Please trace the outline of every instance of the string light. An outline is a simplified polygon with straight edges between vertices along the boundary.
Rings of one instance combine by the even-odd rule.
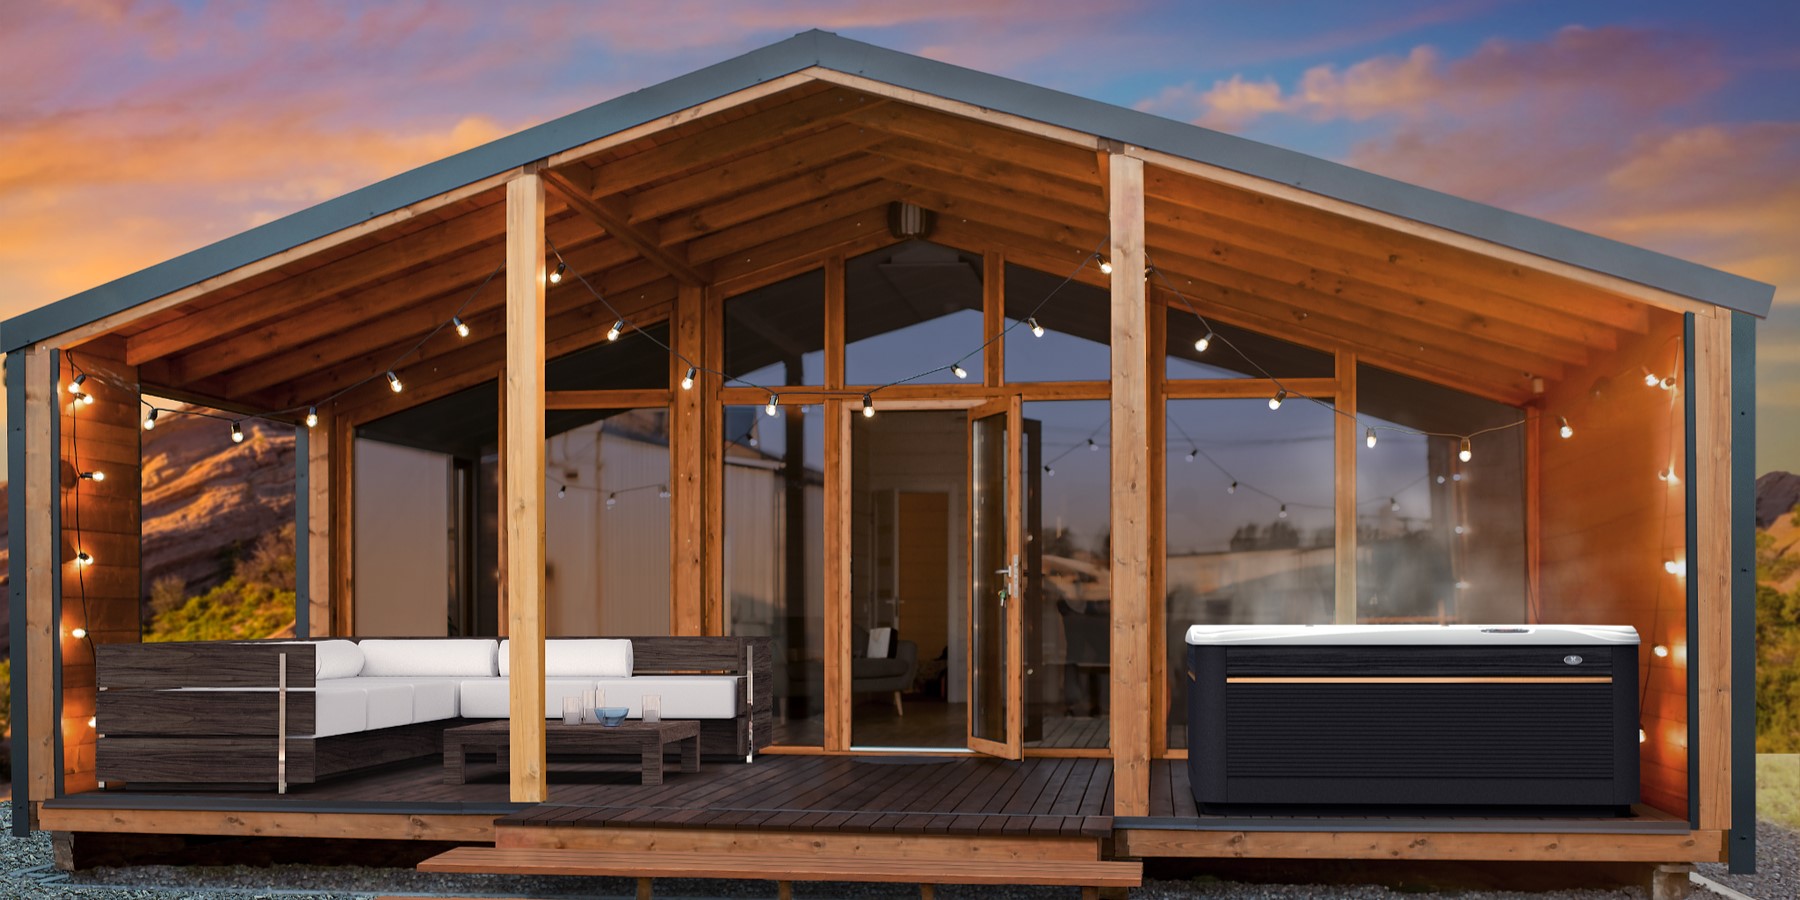
[[[671,490],[665,485],[661,485],[659,491],[658,496],[662,499],[669,499],[671,496]]]
[[[1211,343],[1215,337],[1215,333],[1209,330],[1205,335],[1195,341],[1194,347],[1196,352],[1203,353],[1207,351]]]
[[[144,430],[149,431],[154,429],[159,411],[157,407],[151,407],[142,425]]]
[[[1234,480],[1229,485],[1226,492],[1229,494],[1235,494],[1239,486],[1238,482]]]
[[[1088,448],[1091,452],[1098,452],[1100,448],[1093,438],[1089,438],[1086,443]]]
[[[308,428],[315,428],[319,421],[316,406],[309,407],[305,419],[305,423]]]
[[[76,403],[87,405],[92,405],[94,398],[89,394],[78,391],[74,393],[74,398]]]
[[[548,277],[548,281],[552,284],[556,284],[561,282],[567,270],[567,264],[559,258],[557,265]]]
[[[1104,257],[1100,257],[1098,268],[1104,274],[1112,274],[1114,267],[1110,261]]]
[[[1278,410],[1287,397],[1288,393],[1285,388],[1278,390],[1275,395],[1271,397],[1268,403],[1270,410]]]
[[[566,498],[567,485],[559,485],[557,493],[558,500]]]
[[[772,417],[776,416],[778,412],[779,398],[777,394],[770,393],[765,409],[767,416]]]
[[[74,561],[78,567],[84,567],[93,565],[94,561],[92,557],[85,551],[81,551],[77,553]]]
[[[1660,658],[1666,658],[1669,654],[1669,650],[1667,646],[1659,644],[1653,647],[1653,651],[1654,655]]]
[[[961,379],[965,379],[969,376],[966,369],[958,363],[953,363],[951,369],[956,378]]]
[[[1669,560],[1664,562],[1663,567],[1666,573],[1680,577],[1684,577],[1686,573],[1686,564],[1685,560]]]
[[[86,373],[77,373],[72,380],[67,389],[69,393],[78,395],[82,393],[81,386],[87,379]]]
[[[1658,477],[1659,480],[1674,484],[1679,483],[1679,478],[1672,466],[1658,472]]]
[[[1043,469],[1047,477],[1054,477],[1055,471],[1053,467],[1049,465],[1044,465]]]
[[[617,503],[617,493],[614,492],[609,494],[605,502],[605,507],[609,509],[614,508]]]
[[[402,383],[398,377],[391,369],[386,372],[386,378],[391,389],[395,393],[400,393],[403,389]]]
[[[1366,431],[1365,441],[1367,447],[1372,449],[1376,447],[1377,443],[1377,435],[1374,427],[1369,427]]]
[[[470,336],[471,330],[467,324],[459,316],[453,316],[451,320],[453,326],[459,336],[466,339]]]
[[[1566,440],[1573,437],[1574,431],[1571,426],[1566,417],[1559,416],[1559,433],[1561,438]]]
[[[1197,448],[1192,448],[1185,454],[1185,461],[1191,463],[1195,461],[1197,454]]]
[[[82,627],[78,626],[70,629],[70,636],[78,640],[86,638],[88,634],[87,630]]]
[[[1664,390],[1673,391],[1676,386],[1676,381],[1673,375],[1662,378],[1661,386]]]
[[[1045,330],[1033,316],[1028,319],[1028,326],[1034,337],[1041,338],[1045,335]]]
[[[103,482],[105,479],[105,473],[102,471],[90,471],[78,473],[80,478],[97,482]]]
[[[231,440],[235,443],[241,443],[244,439],[244,434],[241,425],[239,421],[231,421]]]
[[[1397,499],[1398,498],[1390,498],[1390,502],[1389,507],[1391,512],[1398,513],[1401,511],[1401,507]]]
[[[1647,742],[1647,735],[1644,728],[1640,727],[1638,730],[1638,742],[1641,744]]]
[[[684,390],[690,390],[693,388],[697,371],[696,367],[690,365],[680,382],[680,387]]]
[[[621,319],[617,319],[606,334],[606,339],[610,342],[615,342],[620,338],[625,322]]]
[[[1653,373],[1646,372],[1644,379],[1645,385],[1653,388],[1659,386],[1661,379]]]
[[[875,414],[874,402],[871,394],[865,393],[862,398],[862,413],[865,418],[872,418]]]
[[[1285,503],[1280,505],[1278,512],[1278,517],[1281,519],[1286,519],[1288,515],[1287,505]]]
[[[1461,462],[1471,462],[1472,456],[1471,440],[1467,437],[1462,437],[1460,444],[1460,449],[1458,455]]]

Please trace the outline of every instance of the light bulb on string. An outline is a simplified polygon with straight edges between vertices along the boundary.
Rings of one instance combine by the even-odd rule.
[[[659,487],[658,497],[662,499],[669,499],[672,495],[670,490],[666,484]]]
[[[1113,265],[1106,257],[1099,257],[1099,269],[1104,274],[1110,274],[1115,270]]]
[[[1097,443],[1092,437],[1087,440],[1087,447],[1092,452],[1098,452],[1100,448]]]
[[[1664,562],[1663,567],[1666,573],[1680,577],[1686,576],[1686,564],[1685,560],[1669,560]]]
[[[693,388],[697,371],[696,367],[690,365],[680,382],[680,387],[684,390],[690,390]]]
[[[1658,472],[1658,479],[1673,484],[1679,483],[1680,479],[1675,470],[1671,466]]]
[[[1398,513],[1401,511],[1401,507],[1397,499],[1398,498],[1390,498],[1390,503],[1389,507],[1391,512]]]
[[[765,410],[767,416],[772,417],[776,416],[778,412],[779,399],[777,394],[771,393],[766,403]]]
[[[958,363],[953,363],[951,369],[953,374],[959,379],[965,379],[968,377],[968,373],[966,369]]]
[[[152,407],[142,424],[144,430],[149,431],[154,429],[159,411],[159,409]]]
[[[559,485],[557,493],[558,500],[566,498],[567,485]]]
[[[67,388],[69,393],[78,395],[82,393],[81,386],[87,379],[86,373],[77,373]]]
[[[623,320],[619,319],[611,326],[605,336],[609,342],[615,342],[620,338],[624,324]]]
[[[1040,338],[1044,336],[1045,332],[1044,327],[1039,324],[1035,317],[1028,317],[1027,324],[1034,337]]]
[[[1654,388],[1660,385],[1661,379],[1653,373],[1646,372],[1644,380],[1646,386]]]
[[[1367,447],[1372,449],[1376,447],[1377,443],[1377,435],[1373,426],[1366,429],[1365,441]]]
[[[862,413],[865,418],[872,418],[875,414],[875,409],[871,394],[865,393],[862,398]]]
[[[105,473],[102,471],[79,472],[80,479],[91,480],[97,482],[103,482],[105,479]]]
[[[1196,352],[1201,353],[1206,352],[1215,336],[1215,333],[1209,330],[1205,335],[1195,341],[1194,347]]]
[[[1281,504],[1278,511],[1278,518],[1283,519],[1288,518],[1288,512],[1286,504]]]
[[[1195,461],[1197,454],[1197,448],[1191,448],[1185,455],[1185,461],[1191,463]]]
[[[244,434],[240,422],[234,420],[231,424],[231,438],[234,443],[241,443],[244,439]]]
[[[396,374],[391,370],[386,372],[385,376],[391,389],[395,393],[400,393],[403,389],[402,383]]]
[[[467,338],[471,335],[471,330],[467,323],[462,320],[457,316],[453,316],[451,322],[458,335],[463,338]]]
[[[1043,469],[1047,477],[1054,477],[1055,471],[1053,467],[1049,465],[1045,465]]]
[[[1573,437],[1574,431],[1566,417],[1559,417],[1559,434],[1562,439],[1569,439]]]
[[[87,630],[82,627],[78,626],[70,630],[70,636],[78,640],[86,638],[88,634]]]
[[[74,561],[78,567],[86,567],[94,564],[93,557],[89,555],[86,551],[81,551],[77,553]]]
[[[305,424],[309,429],[317,426],[319,421],[316,406],[309,408],[305,420]]]
[[[1672,376],[1665,376],[1661,382],[1661,386],[1664,390],[1673,391],[1676,386],[1676,379]]]
[[[1226,492],[1229,494],[1236,494],[1239,484],[1238,482],[1234,480],[1229,485]]]
[[[1669,656],[1669,647],[1659,644],[1653,647],[1653,653],[1656,657],[1665,658]]]
[[[1287,397],[1288,393],[1285,389],[1278,389],[1275,395],[1272,396],[1268,402],[1270,410],[1278,410]]]
[[[605,507],[609,509],[614,508],[617,503],[617,492],[609,493],[609,494],[605,502]]]
[[[1470,462],[1472,458],[1471,440],[1467,436],[1461,439],[1458,457],[1462,462]]]
[[[567,269],[566,262],[559,259],[556,268],[548,275],[548,281],[552,284],[560,283]]]

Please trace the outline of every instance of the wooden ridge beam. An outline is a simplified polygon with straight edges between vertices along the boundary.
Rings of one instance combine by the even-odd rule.
[[[547,170],[542,176],[545,184],[556,192],[574,209],[685,285],[692,287],[703,286],[709,279],[691,265],[680,251],[664,247],[659,240],[653,223],[632,224],[630,211],[617,201],[589,196],[592,190],[591,176],[583,178],[584,168],[567,174]]]
[[[634,192],[629,195],[630,221],[645,221],[701,206],[720,198],[728,197],[771,183],[788,181],[860,153],[881,139],[880,135],[852,125],[839,125],[826,131],[785,142],[761,152]]]

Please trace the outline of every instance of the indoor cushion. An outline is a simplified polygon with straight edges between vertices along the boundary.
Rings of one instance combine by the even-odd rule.
[[[634,677],[627,679],[598,679],[595,683],[598,688],[605,691],[609,706],[628,705],[630,718],[640,718],[642,696],[646,694],[660,695],[664,719],[733,719],[738,713],[739,677],[726,675],[660,675]]]
[[[361,674],[367,676],[483,677],[496,675],[497,642],[491,639],[429,639],[407,640],[370,639],[359,642],[364,658]]]
[[[633,674],[633,658],[632,645],[629,639],[596,639],[551,639],[546,641],[545,654],[545,672],[547,677],[605,677],[628,678]],[[510,641],[501,640],[499,650],[498,671],[503,678],[510,675]]]
[[[364,654],[355,642],[346,640],[325,640],[315,643],[315,680],[322,680],[354,677],[360,674],[364,663]]]
[[[853,668],[853,678],[884,678],[904,675],[910,664],[909,660],[896,658],[866,658],[854,660]]]
[[[313,733],[314,737],[323,737],[360,732],[367,729],[367,695],[365,690],[342,678],[319,684],[315,689],[315,723]]]
[[[357,680],[366,684],[379,684],[394,683],[410,685],[413,689],[413,703],[412,722],[434,721],[456,717],[459,713],[460,687],[463,679],[454,677],[436,677],[364,676]]]
[[[466,718],[508,718],[510,698],[510,678],[493,678],[462,681],[460,693],[460,715]],[[565,697],[582,698],[585,691],[594,688],[594,680],[588,679],[546,678],[545,718],[562,718],[563,701]],[[611,704],[614,698],[608,697],[607,702]]]
[[[366,683],[362,685],[367,697],[367,730],[373,730],[409,724],[413,722],[414,702],[414,689],[412,685],[404,682]]]

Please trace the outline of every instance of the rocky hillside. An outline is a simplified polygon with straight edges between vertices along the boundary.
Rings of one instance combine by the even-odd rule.
[[[1781,471],[1773,471],[1765,474],[1757,479],[1755,486],[1756,503],[1755,520],[1757,528],[1767,528],[1777,519],[1793,510],[1800,501],[1800,475]]]
[[[230,573],[230,559],[237,548],[248,549],[262,536],[293,520],[294,441],[290,428],[257,420],[245,421],[245,440],[240,444],[231,443],[228,424],[211,418],[164,414],[158,420],[156,429],[143,433],[143,526],[142,547],[146,592],[160,577],[180,578],[188,595],[201,593],[223,581]],[[4,583],[8,563],[6,546],[8,486],[0,483],[0,583]],[[0,603],[0,651],[8,644],[8,604]]]

